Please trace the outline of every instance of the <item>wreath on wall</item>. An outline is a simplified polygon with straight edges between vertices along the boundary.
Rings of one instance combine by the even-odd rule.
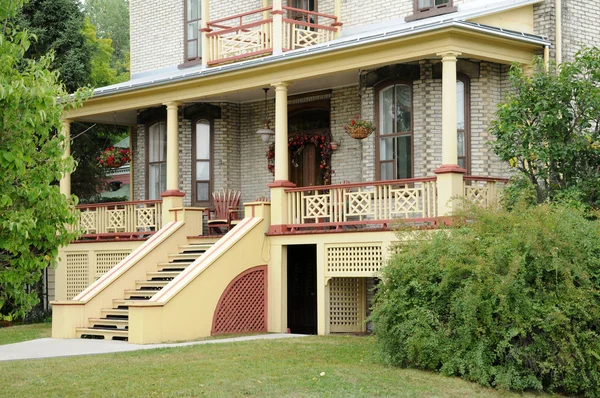
[[[314,144],[316,148],[320,150],[321,157],[321,161],[319,166],[321,170],[321,175],[324,185],[330,185],[331,181],[331,176],[334,171],[331,170],[331,157],[332,149],[329,137],[325,135],[303,135],[290,136],[288,140],[288,147],[291,151],[292,155],[291,163],[297,167],[298,164],[297,159],[308,144]],[[266,155],[267,159],[268,169],[273,175],[275,171],[275,144],[273,141],[270,145]]]

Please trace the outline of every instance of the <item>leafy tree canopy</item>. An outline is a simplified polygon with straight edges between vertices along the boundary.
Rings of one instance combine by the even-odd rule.
[[[491,143],[492,150],[503,160],[522,173],[535,191],[534,198],[537,203],[565,198],[582,202],[593,208],[600,208],[600,48],[582,49],[572,62],[566,62],[546,72],[542,63],[538,60],[534,73],[530,78],[519,67],[513,66],[509,74],[511,88],[505,102],[499,106],[490,131],[497,139]]]
[[[83,94],[80,90],[72,97],[68,97],[64,86],[60,83],[58,71],[52,70],[54,55],[40,55],[33,59],[27,58],[34,43],[30,32],[16,28],[8,19],[13,18],[23,1],[16,1],[9,4],[17,7],[0,7],[0,15],[4,20],[0,35],[0,170],[0,274],[0,318],[10,319],[23,317],[39,300],[35,291],[28,290],[41,278],[43,269],[56,261],[58,247],[66,244],[74,238],[74,233],[67,230],[66,226],[74,223],[76,217],[73,207],[76,198],[67,198],[59,192],[57,182],[65,172],[71,171],[73,167],[73,158],[64,158],[63,137],[60,133],[62,112],[80,103]]]

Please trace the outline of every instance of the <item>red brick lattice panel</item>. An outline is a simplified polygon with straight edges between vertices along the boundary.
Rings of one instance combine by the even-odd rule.
[[[243,272],[236,277],[227,287],[221,297],[217,306],[213,320],[212,330],[212,334],[238,333],[255,332],[267,332],[267,265],[254,267]]]

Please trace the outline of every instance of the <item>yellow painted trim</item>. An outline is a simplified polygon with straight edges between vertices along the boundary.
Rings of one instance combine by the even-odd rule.
[[[469,20],[471,22],[492,26],[515,31],[533,34],[534,30],[533,26],[534,24],[533,5],[528,5],[526,6],[476,18]]]
[[[451,27],[433,32],[426,32],[407,37],[402,37],[380,42],[361,45],[289,60],[223,73],[206,76],[192,80],[88,99],[83,107],[70,111],[68,117],[73,119],[121,110],[138,109],[157,105],[172,101],[190,101],[233,92],[267,86],[274,83],[284,81],[292,82],[352,70],[356,70],[384,65],[430,58],[436,58],[436,54],[449,51],[460,52],[465,57],[507,64],[514,62],[531,63],[535,52],[540,49],[538,45],[490,35],[482,32],[468,31],[458,27]]]

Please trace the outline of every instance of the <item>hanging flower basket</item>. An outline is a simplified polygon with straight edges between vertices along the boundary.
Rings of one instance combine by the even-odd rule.
[[[131,152],[129,148],[109,147],[104,150],[97,159],[101,167],[110,168],[118,168],[130,162],[131,160]]]
[[[344,126],[345,130],[349,136],[355,139],[362,139],[366,138],[371,135],[374,130],[375,132],[375,127],[372,122],[365,120],[359,118],[357,115],[354,119],[352,119],[348,125]]]

